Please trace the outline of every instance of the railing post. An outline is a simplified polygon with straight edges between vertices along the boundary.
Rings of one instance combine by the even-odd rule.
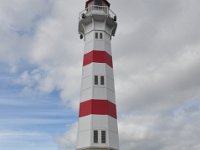
[[[108,7],[106,6],[102,6],[92,5],[90,6],[89,6],[84,10],[80,13],[79,18],[82,19],[82,15],[84,12],[87,17],[87,15],[91,15],[95,12],[98,12],[103,13],[111,17],[112,17],[116,16],[114,12]]]

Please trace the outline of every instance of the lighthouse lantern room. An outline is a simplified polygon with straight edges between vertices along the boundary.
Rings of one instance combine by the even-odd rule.
[[[79,30],[80,38],[84,40],[84,50],[83,65],[82,74],[81,93],[79,115],[78,129],[77,146],[76,150],[119,150],[119,142],[117,120],[117,115],[115,97],[114,77],[113,72],[112,54],[111,47],[111,39],[115,34],[117,26],[117,19],[116,15],[110,8],[110,3],[106,0],[88,0],[85,5],[85,9],[80,13],[79,18]]]

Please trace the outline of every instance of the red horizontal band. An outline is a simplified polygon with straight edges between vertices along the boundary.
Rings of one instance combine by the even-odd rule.
[[[100,63],[105,63],[111,67],[113,67],[112,60],[112,56],[110,55],[105,51],[100,51],[94,50],[84,55],[83,67],[84,66],[85,66],[93,62]]]
[[[112,117],[117,119],[116,109],[116,105],[113,103],[107,100],[97,100],[91,99],[93,100],[90,100],[83,102],[80,104],[80,108],[79,117],[82,117],[87,116],[92,114],[99,115],[108,115]]]

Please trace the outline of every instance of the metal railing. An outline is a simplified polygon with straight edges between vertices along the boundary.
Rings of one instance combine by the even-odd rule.
[[[112,18],[113,18],[117,15],[107,6],[100,6],[96,5],[92,5],[90,6],[84,10],[80,12],[79,17],[79,19],[83,19],[84,14],[85,16],[89,16],[94,14],[101,15],[106,15]]]

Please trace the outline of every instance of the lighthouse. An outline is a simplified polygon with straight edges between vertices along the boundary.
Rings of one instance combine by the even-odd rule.
[[[78,128],[78,132],[76,148],[78,150],[119,150],[119,142],[117,120],[117,115],[115,97],[115,91],[114,80],[113,67],[111,45],[111,39],[115,34],[117,27],[117,17],[115,13],[110,9],[110,3],[106,0],[87,0],[85,5],[85,9],[80,12],[79,19],[79,24],[78,29],[80,36],[80,38],[84,40],[84,49],[83,64],[82,73],[81,92],[79,114]]]

